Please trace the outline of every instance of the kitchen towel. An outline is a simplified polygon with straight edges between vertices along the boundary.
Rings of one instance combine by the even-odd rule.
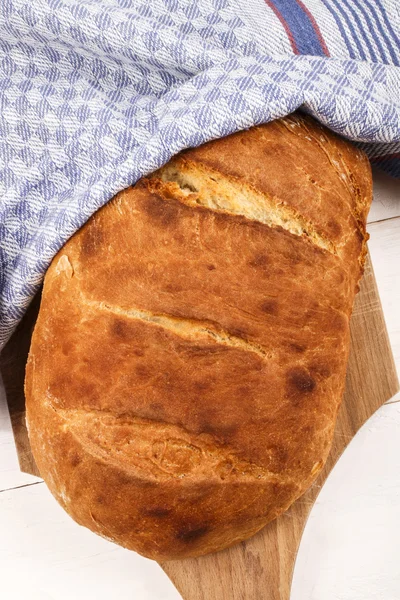
[[[395,0],[39,0],[0,0],[0,347],[4,345],[41,284],[45,272],[54,254],[84,222],[116,193],[163,164],[181,149],[286,115],[301,107],[338,133],[360,143],[372,160],[394,175],[400,175],[400,3]]]

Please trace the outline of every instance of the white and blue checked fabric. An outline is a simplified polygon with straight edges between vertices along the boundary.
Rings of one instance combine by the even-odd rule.
[[[300,107],[337,132],[361,143],[373,159],[393,174],[400,175],[400,3],[391,0],[98,0],[0,0],[0,347],[4,345],[38,289],[53,255],[79,227],[117,192],[159,167],[181,149],[286,115]]]

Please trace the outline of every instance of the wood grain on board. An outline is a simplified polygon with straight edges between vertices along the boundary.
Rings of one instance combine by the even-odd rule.
[[[362,424],[387,400],[398,391],[398,382],[372,268],[368,258],[360,292],[357,296],[351,323],[351,348],[344,400],[338,418],[331,454],[324,469],[313,486],[286,513],[270,524],[254,537],[223,552],[195,559],[165,563],[162,566],[185,600],[289,600],[291,581],[296,555],[306,521],[320,489],[338,458]],[[22,470],[34,474],[38,473],[30,451],[24,415],[23,376],[31,332],[36,316],[38,303],[37,299],[2,354],[0,364],[8,399],[17,449]]]
[[[25,418],[25,404],[24,387],[25,367],[29,351],[31,337],[36,320],[40,305],[40,292],[35,297],[19,325],[0,355],[0,370],[5,390],[19,463],[21,471],[40,477],[39,472],[31,452]]]

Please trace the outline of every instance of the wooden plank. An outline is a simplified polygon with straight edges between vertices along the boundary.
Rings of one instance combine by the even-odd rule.
[[[178,592],[157,564],[110,542],[77,525],[64,511],[51,495],[44,483],[29,486],[0,493],[0,599],[5,600],[180,600]]]
[[[374,198],[368,217],[368,222],[370,223],[384,220],[400,216],[400,180],[391,177],[376,167],[373,167]]]
[[[370,236],[369,247],[375,270],[377,284],[382,300],[382,306],[389,333],[389,337],[398,373],[400,373],[400,217],[369,224],[368,229]],[[397,202],[400,212],[400,189]]]
[[[370,418],[353,439],[329,476],[317,498],[303,533],[295,566],[290,600],[396,600],[400,598],[400,583],[398,559],[400,555],[400,513],[399,509],[400,487],[400,416],[399,403],[386,403]]]
[[[20,470],[15,444],[12,427],[3,384],[0,377],[0,493],[4,490],[10,489],[33,483],[40,480]],[[1,590],[0,586],[0,598],[2,598]]]
[[[161,565],[179,590],[185,600],[252,600],[258,598],[265,600],[289,600],[292,573],[296,555],[304,526],[319,490],[339,456],[360,427],[371,414],[398,390],[398,382],[373,273],[371,265],[368,260],[360,293],[357,297],[351,327],[351,346],[345,397],[339,415],[332,451],[325,469],[310,490],[283,515],[251,539],[223,552],[193,560],[175,561]],[[26,356],[21,351],[21,344],[26,353],[29,345],[29,331],[32,327],[34,305],[24,323],[8,345],[1,367],[4,379],[8,379],[7,394],[11,393],[11,411],[17,446],[23,469],[34,470],[23,420],[23,375]]]

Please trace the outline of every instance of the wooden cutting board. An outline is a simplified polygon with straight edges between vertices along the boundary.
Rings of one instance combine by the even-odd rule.
[[[398,391],[399,385],[371,264],[368,258],[360,292],[357,296],[351,323],[351,348],[344,400],[339,413],[331,454],[324,469],[311,489],[284,514],[251,539],[222,552],[204,557],[182,561],[173,561],[161,565],[185,600],[289,600],[291,583],[294,565],[303,530],[310,511],[323,484],[340,455],[361,426],[380,406]],[[6,390],[21,470],[34,474],[38,474],[30,449],[25,423],[23,384],[24,372],[31,334],[40,302],[37,298],[0,357],[0,368]]]

